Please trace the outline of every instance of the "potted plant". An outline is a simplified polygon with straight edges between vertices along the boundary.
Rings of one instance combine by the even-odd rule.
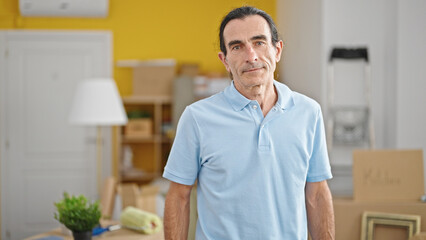
[[[71,196],[66,192],[63,193],[64,198],[60,201],[55,203],[54,204],[57,210],[54,214],[55,219],[56,219],[63,224],[72,231],[75,240],[90,240],[92,236],[92,230],[95,226],[99,224],[99,220],[101,216],[101,212],[99,208],[99,202],[89,203],[86,197],[82,195],[78,196]]]

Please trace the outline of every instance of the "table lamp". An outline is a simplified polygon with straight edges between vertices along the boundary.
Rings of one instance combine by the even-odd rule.
[[[72,104],[70,113],[69,122],[74,125],[89,126],[97,126],[97,136],[96,140],[97,148],[97,184],[99,197],[101,195],[102,173],[102,147],[101,140],[102,138],[101,127],[104,126],[123,125],[127,123],[127,118],[120,95],[119,94],[114,80],[109,78],[95,78],[82,81],[77,87]]]

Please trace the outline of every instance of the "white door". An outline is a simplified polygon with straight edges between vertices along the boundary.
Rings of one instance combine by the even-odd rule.
[[[84,194],[93,200],[97,197],[96,172],[95,129],[68,125],[68,116],[73,95],[77,83],[89,77],[111,77],[112,68],[111,47],[111,34],[105,31],[99,32],[59,32],[21,31],[2,31],[0,35],[0,122],[1,192],[2,240],[17,240],[58,227],[58,223],[54,218],[54,203],[61,198],[64,191],[74,194]],[[105,150],[104,165],[109,165],[110,156]],[[104,139],[108,141],[109,135],[104,133]]]

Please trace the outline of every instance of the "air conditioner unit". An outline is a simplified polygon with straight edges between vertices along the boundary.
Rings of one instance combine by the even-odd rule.
[[[109,0],[19,0],[19,8],[22,16],[33,17],[98,17],[105,17],[108,15],[109,7]]]

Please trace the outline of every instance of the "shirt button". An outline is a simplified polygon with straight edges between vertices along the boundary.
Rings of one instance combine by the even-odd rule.
[[[277,110],[275,106],[272,110],[274,112]]]
[[[254,109],[257,109],[257,105],[252,105],[253,110]]]

